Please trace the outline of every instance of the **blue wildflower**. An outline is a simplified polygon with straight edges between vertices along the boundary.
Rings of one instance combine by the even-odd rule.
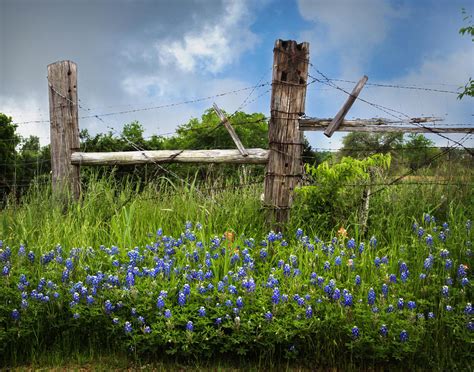
[[[311,306],[309,306],[311,305],[307,306],[305,314],[306,314],[306,318],[311,318],[313,315],[313,311]]]
[[[384,324],[380,327],[380,331],[379,331],[381,336],[386,337],[388,334],[388,329],[386,325]]]
[[[449,295],[449,287],[446,285],[445,284],[442,288],[441,292],[444,297],[448,297]]]
[[[361,279],[360,275],[356,275],[355,279],[355,283],[358,287],[361,283]]]
[[[194,328],[193,323],[192,321],[188,321],[186,325],[186,330],[192,332],[193,332]]]
[[[352,331],[351,329],[352,336],[355,340],[356,339],[358,338],[360,334],[359,329],[357,326],[353,326]]]
[[[370,288],[368,294],[368,303],[369,305],[373,305],[375,302],[376,298],[376,294],[374,289],[372,288]]]
[[[171,318],[172,314],[170,310],[168,309],[167,308],[164,312],[164,315],[166,319],[167,319]]]
[[[406,330],[402,330],[400,334],[400,341],[403,342],[409,341],[408,340],[408,334]]]
[[[273,318],[273,316],[271,312],[269,311],[267,311],[264,315],[266,320],[269,321],[271,321]]]
[[[206,311],[205,307],[201,306],[198,310],[198,312],[199,316],[204,317],[206,316]]]
[[[130,322],[128,321],[126,321],[124,327],[125,334],[126,333],[131,333],[132,331],[132,326]]]

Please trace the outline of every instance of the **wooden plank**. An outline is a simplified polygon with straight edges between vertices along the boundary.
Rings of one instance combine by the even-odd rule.
[[[223,124],[229,133],[241,154],[245,157],[246,156],[248,156],[248,153],[241,142],[238,136],[228,119],[225,115],[216,104],[217,103],[213,103],[213,106],[214,110],[219,117],[221,121],[221,124]]]
[[[237,150],[232,149],[218,150],[170,150],[148,151],[107,152],[100,153],[100,152],[93,153],[75,152],[70,156],[70,163],[76,165],[129,165],[142,164],[165,163],[218,163],[241,164],[266,164],[268,157],[269,150],[257,148],[247,149],[248,155],[244,156]]]
[[[303,133],[299,128],[298,118],[304,113],[309,60],[309,44],[304,42],[299,44],[295,41],[287,41],[277,40],[274,49],[271,106],[271,118],[269,124],[269,154],[265,180],[264,203],[268,209],[267,222],[275,231],[282,230],[289,217],[289,210],[293,201],[293,191],[300,183],[303,173],[302,151],[303,147]]]
[[[387,125],[383,120],[377,119],[371,119],[367,120],[359,119],[354,120],[344,120],[338,129],[338,131],[345,132],[394,132],[417,133],[469,133],[474,132],[474,127],[437,127],[422,125],[424,126],[414,126],[416,125],[405,126]],[[324,131],[332,119],[299,119],[300,131]]]
[[[72,152],[78,151],[80,146],[78,118],[77,93],[77,67],[75,63],[71,61],[59,61],[48,66],[49,101],[50,117],[51,156],[52,178],[52,186],[54,192],[62,194],[72,194],[76,200],[80,195],[80,169],[78,165],[72,165],[69,160]]]
[[[364,75],[356,85],[350,95],[347,99],[343,106],[331,122],[324,132],[327,137],[331,137],[335,130],[336,131],[343,121],[346,115],[352,106],[368,79],[368,77]]]

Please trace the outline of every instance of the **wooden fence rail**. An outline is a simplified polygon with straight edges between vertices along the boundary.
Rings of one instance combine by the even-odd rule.
[[[303,147],[303,131],[325,131],[329,136],[334,131],[429,133],[471,133],[474,129],[466,127],[456,128],[425,127],[418,124],[435,118],[413,118],[411,126],[398,126],[384,119],[358,120],[343,120],[367,78],[361,80],[335,119],[317,119],[301,118],[304,114],[309,61],[309,44],[290,41],[277,40],[274,49],[271,104],[268,136],[269,140],[269,149],[245,149],[239,138],[222,111],[214,104],[214,108],[232,137],[238,149],[212,150],[179,150],[88,153],[79,151],[79,136],[77,84],[77,72],[76,63],[69,61],[59,61],[48,66],[48,75],[50,106],[51,140],[51,154],[53,191],[64,192],[67,188],[75,198],[80,198],[80,166],[148,164],[153,163],[218,163],[241,164],[266,164],[264,191],[264,203],[268,211],[267,220],[271,228],[281,231],[288,219],[293,197],[293,191],[299,184],[303,175],[302,151]]]

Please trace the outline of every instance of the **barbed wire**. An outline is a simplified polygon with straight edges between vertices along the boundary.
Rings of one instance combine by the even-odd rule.
[[[402,119],[399,115],[411,120],[410,116],[400,111],[378,104],[369,101],[362,98],[358,96],[357,99],[363,102],[384,112],[389,115],[398,119]],[[471,150],[462,145],[461,143],[453,139],[435,131],[434,129],[424,125],[420,123],[412,122],[415,126],[423,128],[440,137],[451,141],[461,146],[467,150],[470,154],[470,155],[474,156],[474,151]],[[344,89],[331,82],[329,78],[323,73],[314,67],[314,70],[326,80],[326,81],[321,80],[315,77],[311,76],[314,79],[322,83],[341,91],[350,96],[352,96],[352,94]],[[474,127],[472,131],[474,133]]]

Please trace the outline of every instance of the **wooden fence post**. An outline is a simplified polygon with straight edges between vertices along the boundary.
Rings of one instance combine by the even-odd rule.
[[[295,41],[287,41],[277,40],[275,44],[272,82],[271,115],[269,126],[269,156],[265,176],[264,203],[268,209],[267,222],[277,231],[282,229],[284,223],[288,221],[289,211],[292,204],[294,188],[299,184],[303,174],[302,152],[303,148],[303,133],[299,129],[299,117],[304,114],[309,60],[309,43],[303,43],[299,44]]]
[[[50,127],[52,182],[53,191],[56,193],[66,193],[71,195],[77,200],[80,195],[80,169],[79,165],[71,165],[71,154],[80,149],[78,118],[77,91],[77,68],[75,63],[71,61],[59,61],[48,65],[49,104],[50,108]]]

